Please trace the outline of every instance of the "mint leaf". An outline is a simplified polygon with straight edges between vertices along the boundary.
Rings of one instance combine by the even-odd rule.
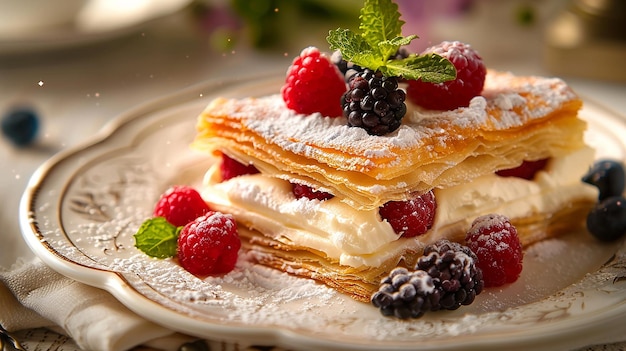
[[[397,60],[389,60],[386,65],[380,68],[383,73],[390,76],[400,76],[406,79],[415,80],[420,79],[425,82],[438,83],[456,79],[456,69],[452,63],[447,59],[436,54],[431,54],[421,55],[411,55],[405,59]]]
[[[407,45],[414,39],[418,37],[415,34],[410,36],[406,37],[399,36],[389,40],[382,41],[377,44],[378,50],[381,54],[381,59],[386,60],[391,57],[395,56],[401,46]]]
[[[330,46],[331,50],[340,50],[344,59],[348,61],[352,61],[353,57],[358,54],[366,53],[367,52],[371,53],[372,49],[370,45],[360,36],[348,29],[337,29],[330,31],[327,40]]]
[[[377,70],[385,64],[385,60],[382,60],[380,56],[375,54],[371,52],[365,52],[354,55],[350,61],[359,66],[369,68],[373,70]]]
[[[397,5],[390,0],[365,0],[365,4],[361,10],[359,28],[362,33],[358,34],[346,29],[337,29],[329,32],[327,40],[330,45],[331,50],[340,50],[342,58],[364,68],[368,68],[374,71],[379,70],[385,75],[400,77],[411,80],[420,79],[427,82],[439,83],[456,79],[456,70],[450,61],[440,56],[431,54],[423,55],[412,55],[407,58],[399,60],[393,59],[401,47],[409,44],[413,40],[419,37],[415,35],[402,36],[402,27],[405,22],[401,20]]]
[[[177,251],[177,243],[178,235],[182,227],[177,227],[168,222],[164,217],[155,217],[144,221],[137,232],[134,236],[135,240],[135,246],[140,250],[150,256],[158,258],[165,258],[175,256]]]
[[[390,0],[367,0],[361,10],[360,17],[361,22],[359,27],[365,40],[373,47],[376,47],[378,43],[389,40],[402,35],[402,27],[405,22],[400,19],[400,14],[398,10],[398,6]]]

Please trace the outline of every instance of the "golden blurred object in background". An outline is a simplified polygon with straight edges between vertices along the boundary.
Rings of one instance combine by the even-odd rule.
[[[568,5],[554,20],[546,29],[546,46],[544,56],[546,67],[556,75],[566,75],[614,81],[626,81],[626,69],[623,65],[626,61],[626,1],[620,0],[571,0]]]

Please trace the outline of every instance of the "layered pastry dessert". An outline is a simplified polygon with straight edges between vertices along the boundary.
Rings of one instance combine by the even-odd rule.
[[[259,263],[297,275],[316,279],[361,301],[368,301],[382,278],[397,266],[414,267],[426,246],[441,239],[462,242],[474,218],[494,212],[506,216],[517,229],[521,244],[526,246],[543,239],[580,228],[599,194],[596,188],[580,180],[594,161],[594,151],[583,142],[586,123],[577,116],[583,102],[561,79],[525,76],[485,69],[477,57],[462,44],[448,43],[425,55],[404,55],[397,64],[388,59],[369,71],[352,65],[352,76],[344,82],[339,69],[325,71],[318,82],[309,82],[303,103],[293,88],[301,86],[312,66],[324,64],[324,56],[315,49],[305,49],[289,71],[281,94],[239,99],[220,98],[211,102],[198,118],[196,138],[192,147],[222,159],[207,170],[201,194],[211,209],[235,216],[243,246]],[[456,71],[451,84],[465,80],[452,96],[440,101],[456,105],[442,107],[411,98],[411,94],[429,96],[412,82],[437,79],[427,75],[390,78],[401,64],[411,68],[424,60],[434,60],[432,66],[454,64]],[[387,216],[387,208],[409,203],[414,209],[398,219]],[[464,101],[454,102],[472,82],[476,83]],[[301,105],[314,100],[311,112]],[[343,63],[362,56],[348,54]],[[233,163],[242,171],[230,174]],[[350,33],[337,32],[340,37],[351,37]],[[385,87],[384,94],[375,91],[376,87]],[[330,39],[332,49],[341,45]],[[337,88],[341,97],[331,98]],[[370,104],[365,95],[376,100]]]
[[[210,103],[198,120],[198,135],[193,147],[219,156],[224,155],[245,165],[253,165],[260,173],[242,175],[222,182],[219,162],[208,171],[202,195],[211,207],[233,215],[241,225],[240,232],[246,249],[258,251],[258,262],[293,273],[317,279],[351,294],[360,301],[368,298],[381,276],[403,261],[412,266],[425,245],[441,238],[461,241],[472,220],[479,215],[495,212],[511,217],[524,245],[580,227],[589,209],[597,200],[597,189],[579,180],[593,162],[594,152],[583,143],[585,124],[576,114],[582,102],[562,80],[533,77],[521,77],[489,70],[481,96],[473,98],[469,106],[449,111],[434,111],[411,106],[398,130],[386,136],[373,136],[358,128],[348,127],[344,117],[330,118],[319,114],[301,115],[287,108],[280,95],[236,100],[219,99]],[[387,221],[381,219],[378,208],[391,201],[403,201],[416,194],[423,194],[433,190],[437,208],[432,226],[425,234],[407,238],[397,234]],[[524,162],[546,160],[545,166],[530,179],[500,176],[495,172],[518,167]],[[292,192],[294,182],[334,195],[328,200],[297,199]]]

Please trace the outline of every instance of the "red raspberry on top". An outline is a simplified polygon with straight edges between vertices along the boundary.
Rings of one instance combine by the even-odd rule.
[[[220,169],[222,181],[225,181],[238,176],[249,174],[255,174],[260,172],[252,165],[245,165],[235,160],[224,154],[222,154],[222,159],[220,165]]]
[[[341,97],[347,89],[342,75],[338,69],[327,56],[323,55],[317,48],[311,47],[304,49],[294,60],[287,73],[285,85],[280,89],[287,107],[301,114],[310,114],[318,112],[324,116],[336,117],[342,115]]]
[[[165,217],[168,222],[175,226],[183,226],[211,210],[199,193],[194,188],[187,186],[173,186],[161,195],[154,209],[153,214],[156,217]]]
[[[495,287],[514,282],[519,278],[523,267],[522,265],[523,257],[522,247],[516,229],[506,216],[495,214],[490,214],[476,218],[466,236],[466,245],[478,256],[478,267],[482,270],[484,282],[486,287]]]
[[[391,201],[384,204],[379,210],[381,217],[389,222],[395,233],[404,237],[414,237],[425,233],[431,228],[434,221],[436,209],[437,206],[434,193],[431,191],[422,195],[406,201]]]
[[[429,83],[418,80],[412,80],[408,82],[407,95],[408,99],[414,103],[428,109],[439,110],[451,110],[461,107],[467,107],[472,98],[481,94],[484,84],[486,73],[486,68],[479,54],[468,45],[457,41],[453,42],[446,41],[427,49],[421,54],[434,53],[444,57],[451,61],[457,71],[456,79],[441,83]]]
[[[178,247],[177,252],[178,260],[182,267],[194,275],[203,276],[226,273],[230,272],[235,266],[241,244],[237,229],[237,225],[232,216],[217,212],[209,212],[186,225],[180,232],[177,243]]]

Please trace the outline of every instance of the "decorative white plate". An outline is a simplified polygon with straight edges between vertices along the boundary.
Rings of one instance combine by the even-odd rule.
[[[46,163],[34,174],[22,199],[20,215],[24,238],[34,252],[51,267],[68,277],[107,290],[129,308],[147,319],[184,333],[247,345],[274,345],[297,349],[377,349],[448,350],[452,349],[509,350],[572,349],[626,335],[626,248],[623,243],[601,244],[583,232],[541,242],[526,250],[524,271],[519,281],[502,289],[486,289],[472,305],[452,311],[430,313],[418,320],[400,321],[384,317],[371,305],[357,302],[310,280],[293,277],[281,272],[254,265],[242,254],[235,270],[225,276],[200,279],[186,272],[172,259],[159,260],[150,258],[134,248],[133,235],[144,219],[150,216],[158,196],[173,183],[198,185],[212,160],[188,149],[193,138],[196,117],[210,100],[218,95],[237,97],[263,95],[278,91],[283,77],[243,82],[211,82],[142,106],[117,119],[89,143],[60,154]],[[587,139],[599,149],[599,157],[626,159],[626,119],[588,101],[581,115],[591,123]]]

